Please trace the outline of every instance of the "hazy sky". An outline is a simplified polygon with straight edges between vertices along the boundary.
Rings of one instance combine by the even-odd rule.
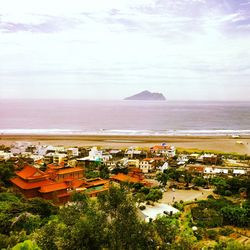
[[[0,98],[72,98],[95,99],[119,99],[146,89],[151,91],[162,92],[169,99],[180,100],[184,99],[205,100],[250,100],[250,0],[112,0],[4,0],[0,0]]]

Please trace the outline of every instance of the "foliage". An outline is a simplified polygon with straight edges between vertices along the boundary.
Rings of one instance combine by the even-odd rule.
[[[36,243],[31,241],[32,240],[27,240],[21,243],[18,243],[17,245],[12,248],[12,250],[40,250],[42,249],[38,247]]]
[[[14,166],[12,162],[0,162],[0,187],[1,185],[1,184],[7,187],[8,186],[10,185],[9,180],[10,178],[14,176]]]
[[[100,177],[100,173],[97,171],[86,171],[85,173],[85,177],[88,179],[96,178]]]
[[[204,187],[207,185],[207,181],[202,177],[195,177],[192,181],[195,186]]]
[[[155,223],[155,227],[158,234],[162,242],[163,247],[164,246],[170,243],[173,243],[179,231],[179,224],[177,219],[172,217],[165,216],[161,216],[157,218],[154,223]]]
[[[108,179],[110,174],[108,167],[104,164],[101,164],[99,168],[100,173],[100,177],[104,179]]]
[[[212,227],[226,225],[232,225],[242,227],[246,226],[246,227],[250,226],[250,209],[247,207],[245,208],[233,203],[226,199],[209,199],[204,201],[200,201],[197,206],[192,208],[192,215],[194,220],[199,226],[206,227]]]
[[[246,226],[246,227],[250,226],[250,209],[243,208],[236,206],[226,206],[221,209],[221,213],[223,217],[223,221],[225,225],[229,225],[242,226]]]
[[[225,191],[227,191],[227,190],[231,192],[230,194],[239,194],[244,191],[245,192],[247,193],[248,197],[250,197],[250,178],[249,178],[245,176],[241,177],[235,177],[231,178],[221,177],[214,177],[212,180],[212,184],[215,185],[216,188],[215,193],[217,193],[221,195],[227,195],[230,193]]]
[[[35,214],[39,215],[43,218],[45,218],[57,213],[57,207],[53,205],[50,201],[45,200],[41,198],[34,198],[29,200],[28,205],[27,211],[32,213]]]
[[[165,187],[169,178],[167,173],[164,173],[161,172],[157,173],[157,174],[156,178],[158,182],[160,182],[163,187]]]
[[[151,201],[155,202],[161,199],[162,199],[163,194],[161,190],[152,188],[152,190],[151,188],[149,192],[146,196],[145,199]]]

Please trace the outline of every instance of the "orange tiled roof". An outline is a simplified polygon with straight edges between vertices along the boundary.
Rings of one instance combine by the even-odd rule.
[[[17,186],[22,189],[27,190],[41,187],[42,186],[47,185],[53,183],[52,181],[45,179],[47,180],[37,181],[39,182],[35,182],[29,183],[31,182],[26,182],[22,179],[18,177],[14,177],[16,178],[11,178],[10,181]]]
[[[52,164],[49,164],[46,166],[50,169],[62,169],[64,166]]]
[[[205,167],[203,166],[189,166],[188,170],[189,168],[189,171],[202,172],[204,171]]]
[[[62,182],[60,183],[55,183],[43,186],[40,188],[39,192],[43,193],[47,193],[60,190],[65,189],[69,188],[68,187],[68,185],[66,183]]]
[[[162,157],[154,157],[152,158],[144,158],[143,161],[152,161],[150,160],[159,161],[164,160],[164,158]]]
[[[76,167],[72,168],[60,169],[57,173],[58,175],[70,173],[77,172],[82,172],[83,170],[83,168],[79,167]]]
[[[22,178],[23,179],[29,179],[29,180],[33,179],[37,179],[44,178],[48,177],[45,173],[38,169],[32,166],[27,165],[27,166],[24,167],[21,171],[17,171],[16,174],[18,176]]]
[[[106,180],[100,179],[95,181],[89,182],[87,182],[88,187],[96,186],[108,184],[107,183],[110,181]]]
[[[157,150],[169,149],[172,147],[168,146],[156,145],[154,146],[150,149]]]
[[[112,179],[123,182],[128,182],[139,183],[142,181],[138,178],[126,175],[122,173],[118,173],[118,174],[111,176],[111,180]]]
[[[87,193],[89,196],[93,195],[94,194],[103,192],[108,191],[108,188],[104,188],[99,190],[94,190]]]
[[[78,188],[87,183],[85,182],[87,181],[81,180],[73,180],[72,183],[72,187],[74,188]]]
[[[153,160],[153,158],[144,158],[143,161],[149,161]]]

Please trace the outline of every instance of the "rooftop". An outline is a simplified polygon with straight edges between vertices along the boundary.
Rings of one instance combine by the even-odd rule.
[[[31,182],[26,182],[20,178],[18,177],[14,177],[16,178],[11,178],[10,181],[14,184],[22,189],[27,190],[42,187],[40,186],[48,185],[53,183],[52,181],[45,179],[47,180],[37,181],[39,182],[35,182],[29,183]]]
[[[47,185],[41,187],[39,191],[39,192],[43,193],[47,193],[60,190],[65,189],[69,188],[68,187],[66,183],[62,182],[60,183],[54,183]]]
[[[28,180],[36,179],[45,178],[49,176],[47,175],[43,172],[36,168],[37,167],[27,165],[27,166],[24,167],[21,171],[17,171],[16,174],[18,176],[22,178],[23,179],[30,179]]]
[[[79,167],[73,167],[69,168],[61,169],[57,172],[58,175],[70,173],[83,171],[83,168]]]

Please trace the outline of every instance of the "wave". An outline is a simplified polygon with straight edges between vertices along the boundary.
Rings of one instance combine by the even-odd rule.
[[[1,135],[133,135],[150,136],[148,135],[162,136],[166,135],[167,136],[178,136],[191,135],[189,136],[196,135],[202,135],[206,136],[207,135],[211,136],[226,135],[250,135],[250,130],[162,130],[158,131],[152,130],[122,130],[114,129],[88,130],[81,130],[59,129],[1,129],[0,132]]]

